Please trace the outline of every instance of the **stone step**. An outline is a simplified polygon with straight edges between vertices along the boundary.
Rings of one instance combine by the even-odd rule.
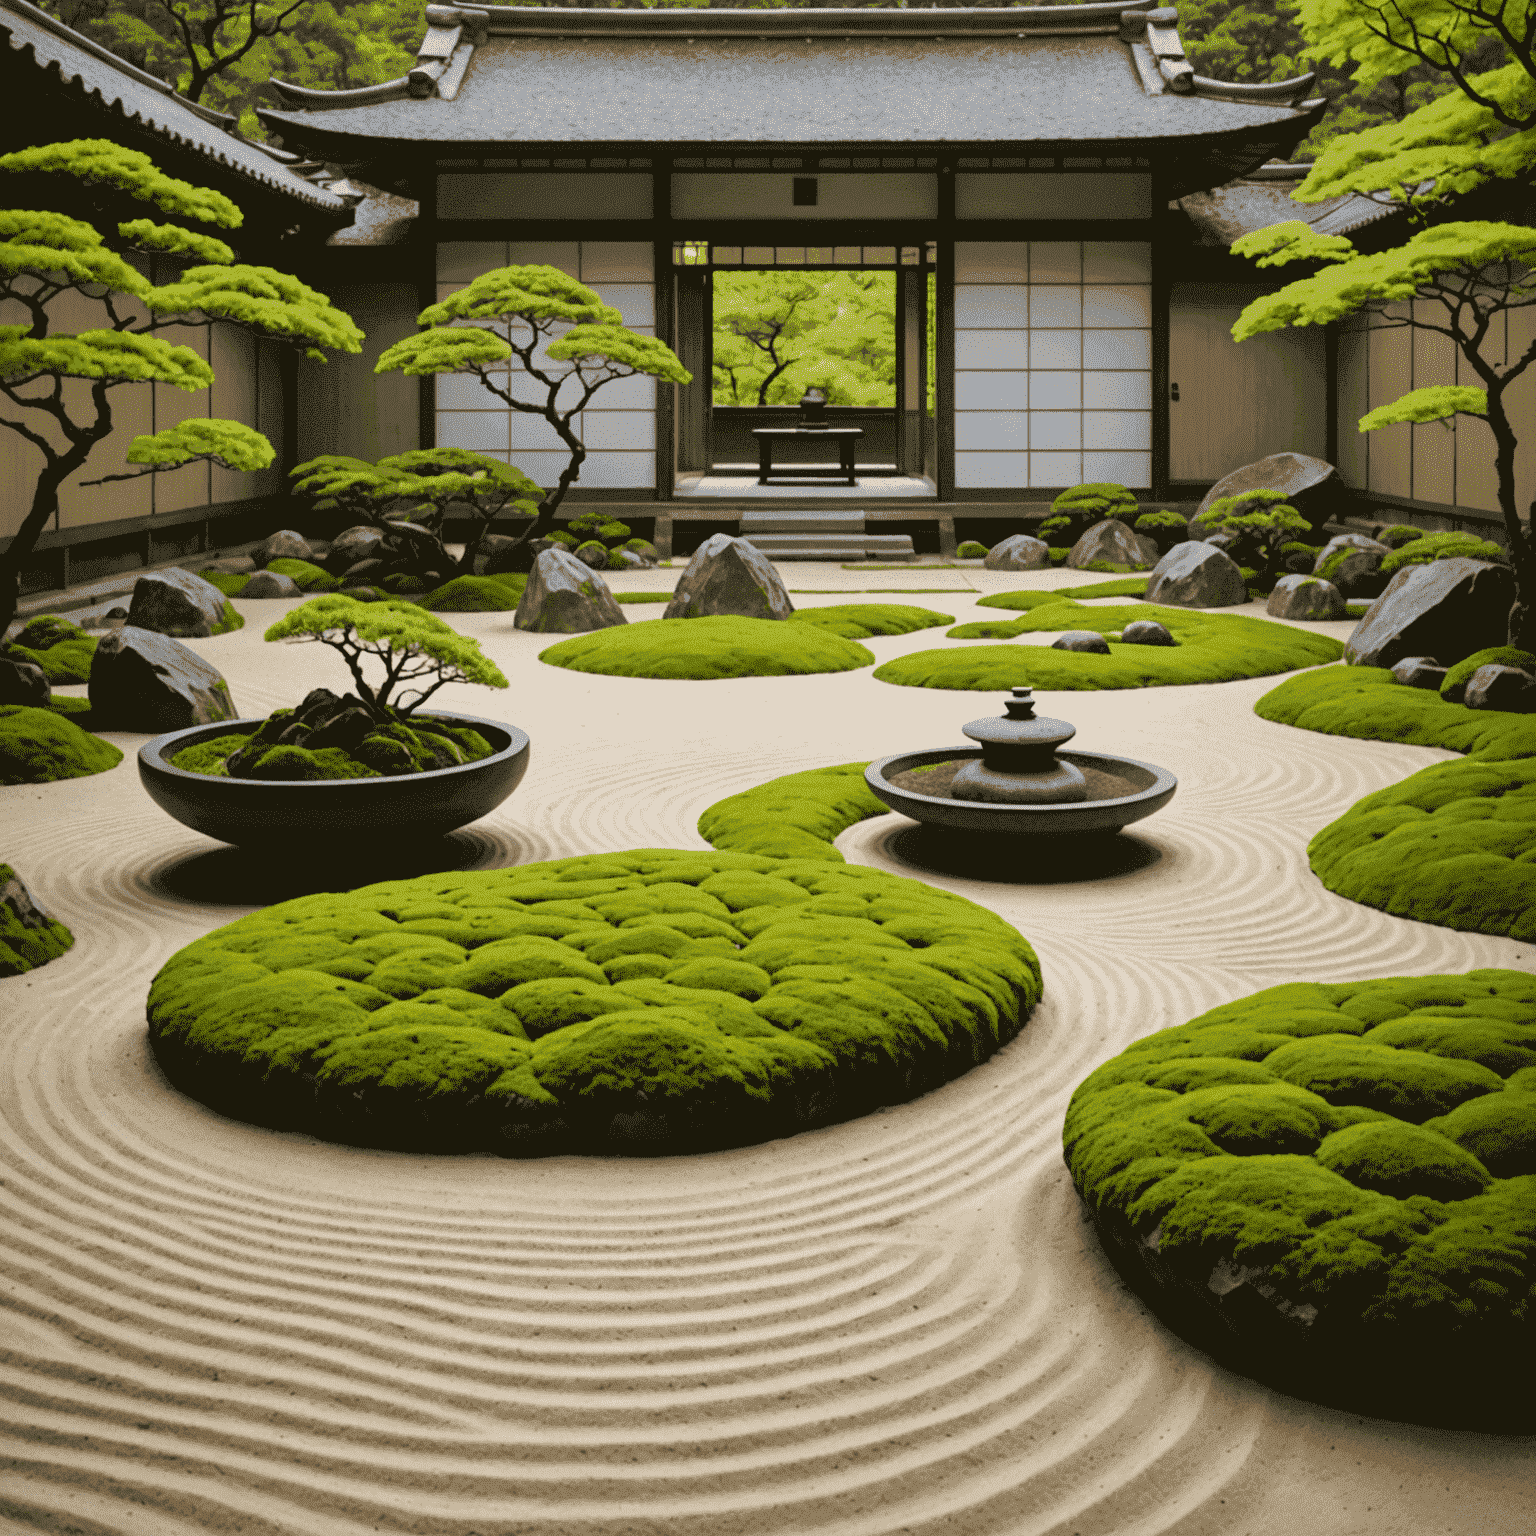
[[[744,511],[740,517],[742,536],[750,534],[862,534],[866,517],[862,510],[821,509],[812,510],[781,509]]]
[[[825,534],[796,535],[754,533],[742,535],[749,543],[773,560],[816,559],[858,560],[873,558],[910,559],[916,555],[909,535]]]

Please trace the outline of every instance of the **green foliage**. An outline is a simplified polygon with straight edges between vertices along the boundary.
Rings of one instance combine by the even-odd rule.
[[[210,366],[190,347],[169,344],[156,337],[129,332],[96,329],[38,339],[28,336],[24,326],[0,326],[0,380],[13,388],[42,377],[100,380],[109,384],[136,383],[162,383],[189,393],[204,389],[214,381]]]
[[[1484,649],[1474,653],[1449,667],[1439,690],[1441,697],[1455,703],[1461,702],[1466,684],[1477,670],[1483,665],[1507,665],[1536,675],[1536,654],[1516,647],[1503,646]]]
[[[359,354],[364,334],[345,313],[331,304],[329,298],[292,277],[265,266],[212,264],[187,268],[174,282],[150,289],[144,301],[156,317],[186,319],[190,324],[209,319],[227,321],[305,349],[306,357],[324,362],[324,348]]]
[[[1193,520],[1205,529],[1216,528],[1235,535],[1237,541],[1227,552],[1242,565],[1249,560],[1255,564],[1251,576],[1271,587],[1284,557],[1283,548],[1298,534],[1311,531],[1309,520],[1287,503],[1285,493],[1273,489],[1259,488],[1235,496],[1219,499]]]
[[[213,418],[191,418],[152,435],[140,435],[133,440],[125,457],[128,463],[152,466],[157,469],[173,469],[194,461],[211,462],[230,470],[252,472],[270,467],[276,454],[266,436],[238,422]]]
[[[122,750],[85,731],[55,711],[17,705],[0,706],[0,785],[36,784],[86,776],[114,768],[122,760]]]
[[[323,592],[334,592],[341,583],[322,568],[308,561],[297,559],[280,558],[267,563],[266,569],[277,574],[289,576],[304,593]]]
[[[516,610],[527,582],[527,576],[508,574],[493,576],[459,576],[417,599],[421,607],[433,612],[500,612]]]
[[[119,222],[118,233],[133,249],[194,259],[204,263],[230,265],[234,264],[235,254],[227,244],[212,237],[171,225],[161,225],[147,219]]]
[[[228,598],[237,597],[243,592],[253,573],[240,574],[208,569],[196,573],[203,579],[214,586]]]
[[[50,211],[0,209],[0,273],[6,278],[50,276],[53,281],[142,298],[153,286],[129,263],[105,246],[101,235],[90,224]],[[27,327],[20,327],[17,334],[26,334]]]
[[[97,640],[82,628],[58,616],[46,615],[30,620],[12,641],[0,648],[0,653],[38,666],[52,685],[88,683]]]
[[[910,605],[886,604],[847,604],[797,609],[788,621],[808,623],[850,640],[862,640],[877,635],[905,634],[941,624],[954,622],[953,616]]]
[[[1346,1376],[1362,1362],[1409,1364],[1403,1378],[1504,1370],[1530,1350],[1524,1316],[1536,1271],[1536,1103],[1527,1066],[1536,1062],[1536,981],[1517,970],[1480,970],[1457,976],[1415,976],[1332,984],[1288,983],[1222,1005],[1190,1022],[1140,1039],[1079,1084],[1067,1112],[1062,1144],[1074,1183],[1102,1227],[1124,1242],[1155,1232],[1158,1274],[1204,1297],[1218,1265],[1257,1270],[1285,1306],[1316,1308],[1310,1366],[1342,1358]],[[1478,1147],[1496,1156],[1496,1169],[1478,1160]]]
[[[1401,687],[1386,669],[1350,667],[1323,671],[1287,681],[1260,700],[1254,710],[1263,718],[1329,734],[1412,743],[1466,753],[1466,760],[1436,764],[1358,802],[1314,837],[1308,847],[1310,865],[1326,887],[1344,897],[1401,916],[1463,930],[1536,940],[1536,720],[1527,715],[1467,709],[1426,690]]]
[[[1112,517],[1132,523],[1138,514],[1137,498],[1125,487],[1114,483],[1084,483],[1068,489],[1057,496],[1052,505],[1053,515],[1092,522]],[[1052,520],[1047,520],[1043,528],[1052,526]]]
[[[1383,575],[1390,576],[1407,565],[1426,564],[1440,559],[1465,558],[1501,562],[1507,558],[1499,545],[1462,531],[1447,531],[1429,534],[1401,545],[1383,559],[1380,569]]]
[[[151,1046],[171,1081],[222,1112],[336,1139],[430,1150],[521,1152],[698,1151],[760,1141],[909,1099],[967,1071],[1017,1034],[1041,994],[1038,959],[1016,930],[983,908],[916,881],[817,859],[776,859],[729,853],[640,850],[402,881],[278,904],[217,930],[177,953],[157,974],[148,1001]]]
[[[629,677],[702,680],[754,676],[802,675],[846,671],[871,665],[875,659],[869,651],[816,625],[732,616],[685,619],[664,619],[631,626],[619,626],[576,635],[540,653],[540,661],[578,671]]]
[[[989,552],[988,547],[975,541],[964,541],[957,547],[956,556],[960,559],[971,559],[984,558]]]
[[[75,140],[30,147],[0,157],[0,173],[30,174],[53,173],[68,175],[89,186],[126,194],[171,216],[227,228],[241,227],[244,214],[230,199],[211,189],[199,187],[162,173],[146,153],[122,147],[108,140]]]
[[[1395,401],[1367,413],[1359,419],[1358,430],[1362,432],[1374,430],[1383,426],[1407,422],[1425,423],[1444,419],[1460,413],[1483,417],[1487,416],[1487,390],[1462,386],[1431,386],[1412,390]]]
[[[843,863],[843,855],[833,847],[833,840],[856,822],[886,813],[889,808],[869,790],[863,776],[866,763],[853,763],[782,776],[711,805],[698,819],[698,834],[718,850],[778,858],[815,859]]]
[[[693,379],[669,347],[654,337],[635,333],[616,321],[612,323],[574,325],[547,346],[546,355],[555,361],[570,361],[583,371],[619,370],[611,376],[622,377],[643,374],[676,384],[687,384]]]
[[[1158,529],[1181,530],[1188,528],[1188,521],[1180,514],[1171,510],[1161,509],[1146,512],[1139,515],[1132,526],[1137,532],[1154,535]]]
[[[0,900],[0,977],[18,975],[43,965],[67,952],[73,946],[74,938],[66,926],[34,909],[35,921],[24,922],[14,907]],[[8,864],[0,863],[0,895],[11,882],[19,882],[15,870]]]
[[[1352,259],[1356,253],[1352,242],[1345,237],[1321,234],[1301,220],[1290,220],[1267,226],[1239,237],[1230,247],[1234,255],[1253,259],[1259,268],[1285,265],[1295,261],[1341,262]]]
[[[1056,650],[1043,646],[966,647],[913,653],[876,668],[876,679],[901,686],[993,691],[1026,684],[1039,689],[1088,690],[1187,685],[1269,675],[1339,660],[1343,647],[1335,640],[1248,616],[1213,614],[1149,605],[1086,606],[1054,594],[1006,594],[1008,607],[1028,607],[1019,620],[963,624],[948,632],[950,639],[1012,639],[1024,633],[1083,629],[1114,637],[1137,619],[1163,623],[1177,642],[1171,647],[1124,645],[1110,638],[1110,656]],[[1100,589],[1118,586],[1117,582],[1073,590],[1092,595],[1116,595]],[[1042,601],[1025,603],[1019,600],[1037,597]]]
[[[1387,545],[1391,549],[1395,550],[1412,541],[1423,537],[1426,531],[1410,525],[1394,525],[1380,531],[1376,536],[1377,542]]]
[[[596,327],[622,326],[621,312],[604,304],[597,293],[554,266],[543,265],[511,265],[487,271],[442,301],[422,310],[416,321],[420,327],[444,326],[455,320],[518,319],[527,322],[549,320]]]
[[[393,598],[365,604],[338,594],[315,598],[290,612],[267,630],[265,640],[319,641],[336,649],[347,663],[361,698],[382,719],[392,710],[401,719],[409,718],[439,687],[454,681],[499,688],[510,686],[502,673],[481,651],[477,641],[461,635],[417,605]],[[367,683],[360,668],[363,656],[373,657],[385,667],[385,683],[375,688]],[[392,696],[396,687],[431,680],[408,701]]]

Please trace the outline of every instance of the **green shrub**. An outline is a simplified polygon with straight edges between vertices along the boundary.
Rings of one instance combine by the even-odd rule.
[[[1049,547],[1048,552],[1050,563],[1054,566],[1064,565],[1069,557],[1071,552],[1070,547]]]
[[[269,562],[265,568],[274,573],[288,576],[306,594],[338,591],[341,581],[313,563],[299,559],[280,558]]]
[[[988,547],[975,541],[966,541],[957,546],[956,557],[962,559],[977,559],[984,558],[989,552]]]
[[[1040,524],[1037,530],[1038,536],[1048,542],[1050,534],[1070,531],[1074,524],[1074,518],[1070,516],[1056,515],[1044,519]]]
[[[1169,509],[1157,509],[1140,514],[1132,525],[1137,532],[1154,536],[1160,530],[1186,530],[1189,522],[1181,515]]]
[[[871,652],[814,624],[729,616],[688,619],[663,619],[630,626],[617,626],[574,636],[543,651],[538,659],[554,666],[606,675],[666,679],[708,680],[733,677],[795,675],[847,671],[873,664]]]
[[[1018,1033],[1040,995],[1039,962],[1017,931],[985,909],[914,880],[818,861],[643,849],[480,872],[442,874],[281,903],[217,930],[175,954],[154,979],[148,1005],[151,1047],[173,1083],[223,1113],[334,1139],[435,1151],[560,1152],[693,1152],[760,1141],[909,1099],[969,1070]]]
[[[1222,1005],[1186,1024],[1140,1039],[1079,1084],[1067,1112],[1063,1148],[1074,1183],[1102,1232],[1125,1254],[1140,1254],[1154,1230],[1156,1257],[1139,1275],[1155,1306],[1204,1343],[1235,1328],[1238,1368],[1283,1373],[1287,1390],[1330,1395],[1384,1369],[1433,1411],[1435,1393],[1447,1381],[1469,1390],[1458,1412],[1474,1404],[1490,1381],[1525,1375],[1533,1362],[1528,1310],[1536,1264],[1536,982],[1522,971],[1481,969],[1462,976],[1416,976],[1333,984],[1289,983]],[[1233,1271],[1260,1283],[1245,1309],[1223,1307],[1218,1278]],[[1404,1407],[1393,1386],[1383,1403]]]
[[[1364,617],[1372,605],[1368,602],[1346,603],[1346,618],[1358,620]]]
[[[1068,517],[1085,524],[1091,524],[1107,518],[1116,518],[1129,524],[1134,522],[1139,514],[1139,505],[1135,497],[1126,487],[1113,483],[1084,483],[1066,490],[1056,497],[1052,505],[1053,515]]]
[[[372,585],[396,596],[407,596],[424,593],[428,590],[428,584],[423,578],[409,573],[397,572],[387,575]]]
[[[873,636],[899,635],[954,622],[955,617],[912,605],[856,603],[799,609],[792,614],[789,622],[809,623],[848,640],[862,640]]]
[[[43,965],[65,953],[74,943],[73,935],[65,925],[33,908],[33,915],[39,920],[23,922],[14,906],[0,900],[0,977],[19,975]],[[17,877],[11,865],[0,863],[0,895]]]
[[[1395,525],[1384,529],[1376,535],[1376,540],[1394,550],[1409,542],[1423,538],[1425,534],[1424,530],[1408,525]]]
[[[0,648],[1,654],[39,666],[52,686],[88,682],[97,640],[78,625],[54,615],[46,615],[31,619],[10,643]]]
[[[1423,564],[1447,558],[1467,558],[1501,563],[1507,558],[1500,546],[1467,533],[1456,531],[1425,534],[1421,538],[1404,543],[1383,559],[1380,572],[1388,577],[1408,565]]]
[[[903,686],[992,691],[1027,684],[1036,688],[1084,690],[1186,685],[1268,675],[1339,660],[1343,646],[1330,638],[1248,616],[1203,613],[1154,605],[1084,606],[1055,594],[1038,594],[1043,599],[1017,620],[961,624],[947,633],[951,639],[1012,639],[1023,633],[1084,629],[1111,636],[1138,619],[1163,623],[1177,642],[1170,648],[1110,643],[1110,656],[1057,650],[1044,646],[971,647],[924,651],[894,659],[874,671],[876,679]]]
[[[20,705],[0,706],[0,785],[34,784],[87,776],[114,768],[122,759],[121,749],[87,732],[57,711]]]

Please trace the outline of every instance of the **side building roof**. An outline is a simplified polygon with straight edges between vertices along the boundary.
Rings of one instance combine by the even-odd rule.
[[[1294,148],[1319,118],[1324,103],[1306,99],[1314,78],[1236,87],[1196,76],[1177,37],[1177,10],[1140,0],[1106,4],[961,9],[647,10],[430,5],[415,68],[395,81],[361,90],[327,92],[272,82],[292,109],[259,113],[290,147],[360,168],[404,154],[413,159],[495,152],[509,145],[623,154],[644,148],[683,154],[749,147],[896,145],[944,152],[1136,143],[1164,171],[1173,193],[1215,185]]]

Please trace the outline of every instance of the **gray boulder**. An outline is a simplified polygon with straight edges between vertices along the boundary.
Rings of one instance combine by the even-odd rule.
[[[257,562],[249,556],[231,556],[208,561],[202,566],[202,570],[211,570],[227,574],[248,574],[258,569]]]
[[[114,728],[155,734],[238,717],[224,677],[193,650],[168,636],[128,624],[97,642],[88,687],[94,728]]]
[[[1159,622],[1147,620],[1132,621],[1121,633],[1121,643],[1145,645],[1171,646],[1177,643],[1168,629]]]
[[[70,931],[42,908],[14,868],[8,864],[0,863],[0,929],[7,937],[0,947],[0,976],[17,975],[48,963],[72,947],[74,939]]]
[[[474,575],[498,574],[510,569],[508,562],[512,557],[512,552],[519,548],[519,541],[508,536],[489,533],[483,535],[476,549],[473,565]]]
[[[302,591],[292,577],[276,572],[263,570],[253,575],[239,594],[242,598],[259,599],[289,598],[303,596]]]
[[[1461,556],[1403,568],[1393,575],[1386,588],[1356,626],[1346,643],[1346,663],[1385,668],[1408,656],[1432,655],[1448,667],[1480,650],[1505,644],[1509,611],[1515,596],[1514,575],[1505,567]]]
[[[1285,619],[1309,621],[1339,620],[1346,617],[1346,604],[1343,594],[1331,582],[1307,575],[1291,574],[1280,578],[1270,594],[1265,608],[1269,616]]]
[[[577,559],[595,570],[605,570],[609,568],[608,551],[605,545],[595,541],[589,541],[573,551]]]
[[[1049,546],[1045,541],[1025,534],[1018,534],[1006,538],[990,549],[983,559],[983,568],[994,570],[1023,570],[1044,568],[1050,565]]]
[[[264,567],[277,559],[296,559],[308,561],[312,559],[311,546],[305,538],[294,530],[280,530],[270,536],[251,552],[257,564]]]
[[[514,617],[515,628],[540,632],[580,633],[623,624],[627,621],[603,578],[562,547],[544,550],[536,559]]]
[[[746,540],[719,533],[710,536],[697,550],[685,570],[662,617],[670,619],[730,615],[787,621],[795,609],[771,560]]]
[[[610,552],[610,563],[614,568],[627,570],[655,568],[655,560],[647,559],[639,552],[623,548],[620,548]]]
[[[144,575],[135,583],[128,613],[128,623],[135,627],[168,635],[200,638],[209,636],[224,619],[224,594],[209,582],[186,570],[172,567]]]
[[[1467,708],[1527,713],[1536,711],[1536,679],[1523,670],[1506,665],[1488,664],[1476,669],[1466,683],[1463,701]]]
[[[1141,554],[1141,563],[1150,566],[1154,565],[1161,556],[1162,550],[1156,539],[1150,535],[1140,534],[1133,534]]]
[[[21,657],[0,654],[0,706],[15,705],[46,708],[51,700],[51,688],[43,669]]]
[[[1256,489],[1273,489],[1285,493],[1287,502],[1306,518],[1315,531],[1327,523],[1343,495],[1342,482],[1335,467],[1325,461],[1293,452],[1282,452],[1248,464],[1219,480],[1202,500],[1197,515],[1218,500]]]
[[[1149,563],[1138,537],[1128,525],[1115,518],[1106,518],[1088,528],[1072,547],[1065,564],[1072,569],[1083,569],[1093,562],[1109,562],[1134,566]]]
[[[1397,682],[1406,686],[1421,688],[1438,692],[1444,682],[1449,669],[1439,666],[1434,657],[1407,657],[1394,664],[1390,669]]]
[[[1249,597],[1240,569],[1232,559],[1210,542],[1188,541],[1176,546],[1159,560],[1148,582],[1146,601],[1190,608],[1209,608],[1247,604]]]
[[[368,525],[356,525],[343,531],[333,542],[324,563],[329,573],[339,576],[358,563],[378,557],[384,536],[379,529]]]
[[[1347,533],[1329,540],[1313,563],[1313,574],[1332,583],[1344,596],[1376,596],[1381,590],[1386,580],[1380,574],[1381,564],[1392,551],[1389,547],[1363,535]]]
[[[1110,654],[1109,646],[1103,635],[1095,631],[1073,630],[1064,633],[1052,642],[1051,648],[1068,651],[1101,654]]]

